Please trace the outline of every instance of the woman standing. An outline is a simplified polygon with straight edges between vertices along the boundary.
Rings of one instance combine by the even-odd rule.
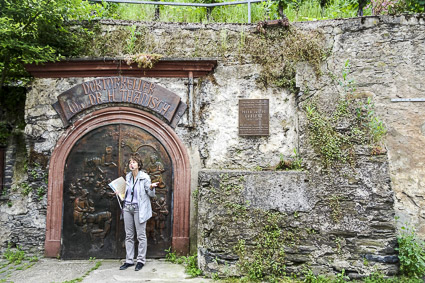
[[[129,165],[130,172],[126,175],[126,189],[124,201],[124,207],[123,211],[124,215],[124,223],[126,236],[125,240],[126,252],[126,261],[120,268],[120,270],[124,270],[134,265],[134,236],[136,230],[137,238],[139,243],[138,248],[137,265],[136,263],[135,271],[139,271],[144,265],[146,261],[147,242],[146,231],[146,223],[148,219],[152,217],[152,210],[150,201],[150,197],[155,197],[155,188],[159,183],[151,183],[149,175],[142,171],[141,172],[143,166],[141,156],[137,153],[135,153],[130,156]]]

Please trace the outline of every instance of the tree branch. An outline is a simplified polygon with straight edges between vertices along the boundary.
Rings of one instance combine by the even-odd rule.
[[[38,18],[38,16],[40,16],[43,11],[44,10],[40,10],[34,17],[30,19],[28,23],[21,29],[24,30]],[[44,5],[46,6],[53,0],[48,0],[46,4]]]

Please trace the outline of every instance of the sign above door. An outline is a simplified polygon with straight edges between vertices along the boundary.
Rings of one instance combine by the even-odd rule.
[[[75,86],[59,95],[58,101],[52,105],[61,118],[65,126],[69,125],[72,118],[79,113],[85,110],[98,105],[124,103],[145,109],[153,112],[165,120],[174,128],[186,110],[187,106],[178,95],[162,87],[151,82],[146,81],[139,78],[118,76],[120,77],[108,77],[95,79]]]

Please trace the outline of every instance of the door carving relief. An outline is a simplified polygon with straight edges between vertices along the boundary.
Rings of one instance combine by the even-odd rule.
[[[153,217],[147,222],[148,250],[148,257],[165,257],[165,250],[171,246],[172,219],[172,199],[173,195],[172,180],[173,176],[171,160],[162,143],[148,132],[138,127],[125,124],[112,124],[97,128],[86,134],[77,141],[68,155],[65,167],[63,188],[64,196],[64,203],[62,237],[62,258],[72,259],[93,257],[100,258],[125,258],[124,233],[124,224],[120,217],[120,209],[115,195],[109,187],[108,183],[120,176],[124,176],[129,170],[127,164],[131,154],[137,152],[143,157],[143,169],[150,175],[152,182],[159,182],[159,186],[156,190],[156,197],[151,199]]]

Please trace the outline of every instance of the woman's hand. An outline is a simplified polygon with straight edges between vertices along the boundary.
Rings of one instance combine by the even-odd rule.
[[[158,186],[159,182],[154,182],[156,183],[152,183],[150,186],[151,191],[152,189]]]

